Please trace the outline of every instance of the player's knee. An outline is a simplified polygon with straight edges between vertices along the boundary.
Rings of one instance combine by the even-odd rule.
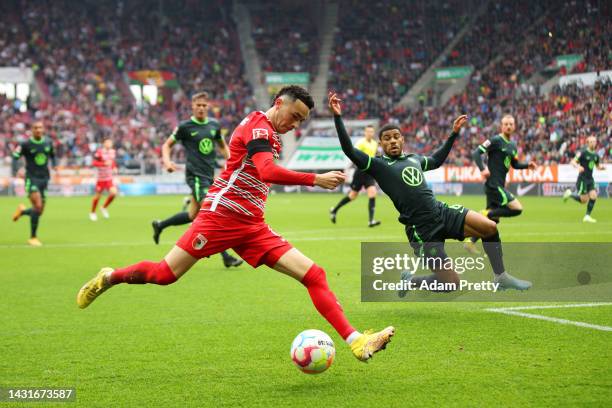
[[[177,281],[178,279],[169,266],[165,260],[163,260],[157,264],[155,270],[155,282],[156,284],[165,286],[173,283]]]
[[[483,224],[483,228],[482,232],[484,237],[488,237],[496,234],[497,232],[497,224],[494,220],[487,219],[487,223]]]
[[[327,285],[326,276],[325,270],[316,264],[313,264],[306,273],[301,281],[302,284],[307,287],[325,285]]]

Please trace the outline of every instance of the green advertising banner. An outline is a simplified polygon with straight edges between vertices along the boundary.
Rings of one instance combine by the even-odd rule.
[[[454,66],[456,67],[451,67],[435,68],[435,77],[438,81],[442,80],[459,79],[464,78],[472,74],[473,68],[472,66]]]
[[[570,70],[583,59],[582,55],[578,54],[569,54],[565,55],[560,55],[555,58],[555,64],[556,68],[560,68],[564,66],[569,70]]]
[[[340,146],[337,138],[327,137],[307,137],[293,154],[286,168],[294,170],[323,170],[344,169],[350,165],[350,161],[344,154]],[[354,144],[357,139],[353,139]]]

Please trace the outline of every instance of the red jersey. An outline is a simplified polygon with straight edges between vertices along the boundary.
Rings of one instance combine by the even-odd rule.
[[[94,156],[93,166],[97,167],[97,177],[98,181],[112,181],[113,177],[113,171],[117,166],[115,161],[116,155],[116,151],[113,149],[102,149],[97,150]],[[107,164],[108,160],[112,163]]]

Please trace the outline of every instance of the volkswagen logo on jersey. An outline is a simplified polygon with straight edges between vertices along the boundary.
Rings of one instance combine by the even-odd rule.
[[[199,142],[199,151],[203,154],[208,154],[212,152],[213,148],[213,144],[211,139],[205,138]]]
[[[423,176],[421,172],[417,168],[408,166],[408,167],[404,168],[402,172],[402,178],[405,183],[410,186],[419,186],[423,181]]]

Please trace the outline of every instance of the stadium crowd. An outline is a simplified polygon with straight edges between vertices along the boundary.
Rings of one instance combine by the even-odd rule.
[[[595,71],[612,68],[612,24],[610,4],[596,0],[555,2],[551,0],[536,3],[518,0],[512,4],[492,1],[464,38],[452,50],[442,66],[470,64],[474,69],[466,89],[439,108],[427,103],[415,110],[397,106],[397,102],[465,25],[478,2],[451,0],[436,2],[385,0],[370,2],[341,0],[334,49],[331,56],[329,87],[345,92],[346,116],[356,118],[372,117],[401,123],[410,151],[427,152],[446,136],[448,125],[459,112],[470,114],[469,140],[450,153],[453,164],[469,164],[470,150],[495,132],[502,114],[509,112],[515,114],[520,155],[544,163],[569,161],[588,134],[598,135],[602,152],[609,157],[612,132],[612,87],[606,81],[594,89],[570,86],[541,97],[539,86],[549,75]],[[43,95],[28,102],[29,112],[21,113],[19,103],[0,95],[0,158],[7,157],[10,147],[33,120],[42,120],[56,144],[61,165],[89,165],[96,145],[105,137],[112,137],[118,147],[120,166],[156,169],[161,144],[179,120],[190,116],[189,96],[194,90],[206,89],[214,100],[210,115],[220,120],[224,136],[255,106],[250,86],[245,82],[237,35],[228,1],[211,0],[205,9],[193,0],[160,3],[160,10],[152,10],[144,0],[75,3],[65,0],[50,2],[8,2],[0,5],[5,30],[0,30],[0,66],[31,66]],[[264,1],[251,5],[253,35],[265,70],[316,72],[318,32],[305,3],[285,4],[277,9],[272,2]],[[180,92],[161,92],[155,105],[136,106],[128,87],[127,72],[150,69],[173,72],[180,85]],[[584,58],[573,67],[555,66],[555,57],[562,54],[581,54]],[[183,159],[181,148],[173,150],[177,160]]]

